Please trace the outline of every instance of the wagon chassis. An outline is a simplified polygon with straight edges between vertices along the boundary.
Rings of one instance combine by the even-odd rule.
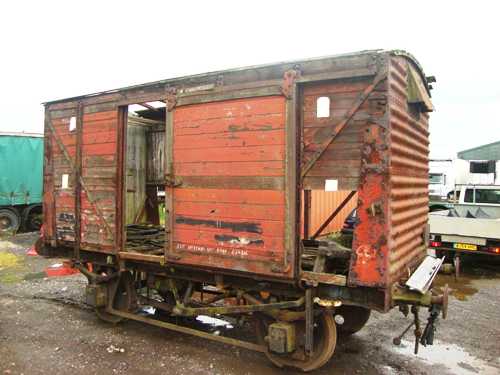
[[[294,367],[306,371],[315,369],[323,365],[331,356],[335,347],[337,331],[332,315],[328,310],[341,304],[337,301],[322,299],[314,295],[313,288],[307,288],[300,293],[297,289],[287,292],[286,286],[267,283],[262,283],[255,285],[231,285],[231,279],[237,282],[238,278],[228,278],[228,283],[219,275],[214,275],[215,281],[207,284],[215,286],[205,288],[204,284],[191,278],[173,277],[162,272],[156,273],[148,273],[136,270],[132,279],[129,271],[122,272],[105,267],[96,273],[88,271],[87,264],[75,263],[74,266],[82,272],[89,280],[86,292],[88,304],[94,306],[99,317],[111,323],[117,323],[123,319],[135,320],[164,328],[264,353],[278,366]],[[216,335],[174,323],[145,316],[140,313],[139,305],[153,307],[170,317],[179,318],[188,318],[202,315],[215,317],[224,316],[235,316],[250,323],[255,330],[257,338],[257,343],[229,337]],[[294,346],[277,355],[270,351],[270,347],[291,344],[283,341],[282,337],[274,338],[269,336],[267,330],[274,322],[278,329],[278,334],[283,326],[294,331],[297,325],[305,337],[300,348]],[[160,282],[167,286],[168,292],[163,301],[151,296],[151,291]],[[320,333],[315,333],[318,320],[327,322]],[[326,310],[314,308],[315,304],[330,306]],[[123,280],[127,282],[134,280],[133,285],[121,286]],[[280,295],[283,300],[274,301],[272,294]],[[108,275],[101,270],[107,269]],[[196,292],[198,298],[193,298]],[[227,306],[227,301],[233,302]],[[94,267],[99,267],[95,262]]]
[[[125,263],[121,262],[123,270],[134,270],[132,278],[130,271],[121,271],[113,266],[114,262],[108,258],[83,251],[81,261],[72,264],[88,278],[86,293],[88,305],[94,306],[99,317],[108,322],[117,323],[124,319],[137,321],[178,332],[263,353],[274,363],[281,367],[293,367],[306,372],[322,366],[332,355],[338,334],[351,334],[361,328],[368,319],[366,306],[380,310],[375,301],[381,298],[370,288],[356,294],[350,294],[351,288],[322,283],[321,278],[312,280],[305,275],[300,285],[286,284],[268,281],[256,282],[233,275],[223,275],[211,272],[197,272],[196,277],[191,269],[175,268],[133,261]],[[395,344],[413,325],[416,337],[415,346],[416,353],[420,342],[430,343],[434,334],[434,322],[440,310],[446,317],[448,289],[440,296],[428,292],[423,295],[395,285],[393,293],[394,304],[406,315],[411,308],[413,320],[409,327],[395,340]],[[190,318],[202,315],[214,317],[233,316],[248,323],[256,330],[257,342],[253,342],[211,333],[156,317],[145,316],[139,306],[150,306],[172,318]],[[271,321],[300,326],[305,338],[300,348],[294,347],[289,353],[275,354],[270,349],[269,341],[273,340],[266,332]],[[418,313],[420,306],[429,308],[432,318],[423,332],[420,326],[420,319]],[[159,283],[165,284],[170,295],[163,299],[151,295],[153,290],[158,290]],[[122,279],[135,281],[127,287],[130,292],[119,294],[119,285]],[[348,321],[344,326],[337,326],[333,320],[334,314],[339,314]],[[320,320],[322,329],[327,331],[320,335],[316,332]],[[272,296],[279,296],[280,301],[273,301]],[[91,269],[99,271],[88,271],[91,263]],[[330,320],[328,325],[323,319]],[[325,336],[331,345],[327,345]],[[314,340],[320,340],[319,346]]]
[[[45,239],[38,253],[68,256],[89,281],[86,291],[87,303],[94,306],[99,317],[113,323],[128,319],[265,353],[272,362],[281,367],[288,366],[308,371],[321,367],[332,357],[338,333],[351,334],[362,328],[368,319],[371,309],[384,312],[397,305],[406,314],[411,305],[415,326],[419,329],[418,306],[429,307],[432,316],[425,331],[433,333],[436,312],[446,308],[446,296],[436,296],[430,291],[420,294],[411,292],[403,286],[405,276],[417,267],[422,258],[420,227],[405,235],[411,241],[399,243],[405,251],[396,262],[399,266],[390,281],[382,262],[389,262],[384,212],[390,210],[381,189],[387,185],[389,172],[387,159],[384,155],[389,125],[387,96],[376,94],[372,99],[378,112],[384,107],[384,115],[370,115],[363,120],[369,125],[363,133],[358,199],[362,203],[367,226],[376,228],[382,235],[377,238],[370,237],[370,230],[363,230],[365,237],[356,239],[355,250],[315,239],[355,194],[353,182],[346,178],[348,196],[313,235],[309,234],[308,204],[311,189],[318,186],[307,177],[314,165],[344,130],[380,84],[389,78],[388,55],[377,51],[358,55],[365,67],[349,68],[356,55],[339,60],[340,70],[335,72],[336,62],[316,60],[261,67],[263,74],[256,82],[252,69],[190,77],[70,99],[71,103],[64,101],[47,103],[45,125],[50,137],[46,137],[45,159],[51,161],[53,149],[59,149],[75,179],[73,241],[59,237],[57,231],[54,175],[45,174],[44,212],[55,211],[46,220]],[[285,98],[284,105],[284,173],[278,189],[272,179],[261,179],[264,184],[284,192],[284,247],[282,257],[270,257],[261,262],[238,259],[239,268],[221,267],[213,263],[196,267],[183,263],[185,255],[172,238],[165,242],[163,254],[142,253],[128,247],[124,212],[126,190],[125,171],[127,105],[162,100],[166,105],[165,119],[166,149],[163,181],[166,195],[172,196],[175,188],[193,183],[175,175],[172,144],[174,108],[195,104],[269,96]],[[82,146],[84,114],[115,110],[117,121],[114,229],[109,223],[99,201],[88,186],[83,168]],[[367,84],[355,97],[341,120],[314,132],[318,147],[303,159],[301,104],[303,89],[307,84],[330,82],[344,79],[365,80]],[[256,331],[257,343],[214,334],[145,316],[139,309],[140,304],[153,307],[170,317],[188,318],[200,315],[219,316],[237,316],[252,323]],[[53,117],[63,117],[76,115],[76,153],[72,159],[53,126]],[[83,240],[83,194],[92,211],[101,235],[113,244],[90,243]],[[166,201],[167,217],[164,234],[172,236],[175,231],[173,199]],[[405,225],[410,227],[423,224],[422,218],[416,217],[419,209],[414,209]],[[304,202],[303,241],[299,238],[300,202]],[[394,56],[403,55],[419,70],[418,63],[409,55],[395,51]],[[415,183],[416,178],[403,176],[398,183]],[[406,144],[397,148],[400,154],[408,153]],[[302,74],[302,68],[311,68],[314,74]],[[428,104],[416,101],[418,112]],[[429,89],[413,88],[418,94]],[[401,73],[392,72],[401,82]],[[398,201],[399,207],[405,207],[406,202]],[[417,340],[423,335],[416,329]],[[427,80],[420,71],[422,83]],[[370,243],[363,248],[363,241]],[[243,187],[247,180],[239,182]]]

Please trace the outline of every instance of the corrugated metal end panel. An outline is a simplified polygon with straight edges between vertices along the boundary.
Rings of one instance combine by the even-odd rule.
[[[413,112],[407,101],[407,76],[410,63],[403,57],[392,57],[389,66],[390,153],[390,174],[389,237],[388,241],[389,249],[387,284],[390,285],[403,275],[408,273],[408,269],[414,267],[426,255],[426,246],[423,237],[428,218],[428,164],[429,146],[428,113]]]
[[[348,191],[344,191],[328,192],[320,190],[311,190],[311,216],[310,231],[313,235],[331,214],[344,200],[350,192]],[[322,235],[333,233],[341,230],[345,220],[351,211],[356,207],[357,201],[357,197],[355,194],[342,210],[337,215],[326,228],[322,231]],[[303,230],[303,225],[300,226]]]

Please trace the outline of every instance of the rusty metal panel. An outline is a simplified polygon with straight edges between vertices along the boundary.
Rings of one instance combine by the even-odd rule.
[[[285,98],[281,96],[266,97],[242,99],[178,107],[173,112],[173,167],[175,178],[181,185],[173,190],[173,251],[167,257],[179,263],[221,269],[271,275],[278,277],[286,275],[292,271],[283,267],[286,262],[285,235],[285,193],[283,189],[258,188],[260,178],[285,179]],[[185,179],[204,177],[209,180],[213,176],[214,182],[209,188],[203,184],[186,187],[182,184]],[[237,183],[238,176],[256,180],[251,186]],[[225,178],[231,183],[224,183]]]
[[[384,68],[386,72],[387,104],[384,110],[371,114],[364,137],[361,174],[360,179],[358,216],[359,222],[354,232],[353,253],[348,280],[349,284],[383,288],[387,288],[421,261],[425,255],[426,247],[424,236],[427,221],[428,207],[428,116],[425,108],[412,106],[407,100],[407,76],[411,61],[405,57],[388,54],[385,59]]]

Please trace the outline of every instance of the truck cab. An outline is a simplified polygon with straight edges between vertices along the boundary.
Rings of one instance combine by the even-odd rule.
[[[458,199],[458,203],[467,205],[488,206],[495,206],[500,207],[500,185],[465,185],[460,187]]]
[[[449,191],[452,191],[454,182],[453,169],[453,159],[429,159],[429,193],[430,201],[441,202],[447,200]]]
[[[440,199],[442,198],[446,198],[446,175],[442,172],[435,172],[433,173],[429,173],[429,193],[431,197]]]

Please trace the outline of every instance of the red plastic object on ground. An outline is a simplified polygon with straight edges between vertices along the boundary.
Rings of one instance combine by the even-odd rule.
[[[26,255],[31,256],[37,256],[39,255],[36,249],[37,247],[37,245],[39,245],[43,244],[43,240],[44,226],[43,223],[40,229],[40,236],[32,247],[27,251]]]
[[[38,254],[36,250],[35,245],[34,245],[27,251],[26,255],[29,256],[38,256]]]
[[[77,269],[71,267],[70,263],[68,262],[62,262],[64,263],[60,263],[52,265],[46,268],[45,271],[48,277],[69,276],[75,274],[79,272]]]

